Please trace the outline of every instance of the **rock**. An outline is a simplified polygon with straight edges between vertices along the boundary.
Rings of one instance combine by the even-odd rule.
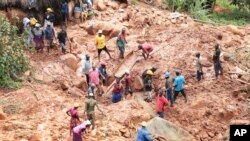
[[[115,10],[119,9],[119,4],[117,2],[113,1],[109,1],[108,3],[109,4],[107,5],[113,7],[111,8]]]
[[[81,80],[79,80],[74,82],[74,86],[80,89],[85,92],[87,91],[87,82],[83,79]]]
[[[30,137],[29,140],[30,141],[41,141],[41,139],[40,135],[34,135]]]
[[[133,84],[135,89],[138,90],[142,90],[143,88],[143,84],[142,80],[140,76],[136,76],[135,79],[134,84]]]
[[[26,76],[30,76],[31,74],[30,70],[27,71],[23,74]]]
[[[70,68],[75,71],[77,70],[77,68],[78,60],[76,56],[72,54],[67,54],[65,55],[64,55],[60,57],[63,62]]]
[[[208,132],[208,136],[212,138],[215,136],[214,133],[210,132]]]
[[[236,111],[234,107],[230,105],[228,105],[225,110],[221,109],[219,111],[219,117],[224,120],[226,120],[224,121],[230,120],[236,115]]]
[[[65,91],[66,90],[68,90],[69,86],[69,85],[66,81],[62,81],[60,84],[61,89]]]
[[[6,119],[6,115],[3,111],[1,107],[0,108],[0,120],[5,120]]]
[[[44,79],[43,75],[37,72],[35,72],[34,77],[34,79],[39,81],[43,81]]]
[[[119,9],[124,9],[128,7],[129,6],[125,3],[121,3]]]
[[[225,53],[224,52],[223,59],[226,61],[230,61],[230,57],[231,59],[230,54],[226,53]]]
[[[97,6],[97,10],[100,11],[105,11],[107,8],[103,1],[101,0],[99,2],[98,0]]]
[[[246,125],[250,124],[250,121],[248,120],[232,120],[231,122],[230,120],[230,125]]]
[[[75,87],[71,88],[68,89],[68,94],[69,94],[74,97],[83,97],[83,91],[82,91],[79,89]]]
[[[241,36],[245,36],[245,32],[244,31],[239,29],[235,26],[231,25],[229,25],[226,27],[227,29],[228,30],[234,34]]]

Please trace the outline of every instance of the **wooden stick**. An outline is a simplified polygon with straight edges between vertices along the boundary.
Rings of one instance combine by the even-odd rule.
[[[250,84],[250,83],[247,82],[240,79],[235,79],[238,81],[245,84]]]

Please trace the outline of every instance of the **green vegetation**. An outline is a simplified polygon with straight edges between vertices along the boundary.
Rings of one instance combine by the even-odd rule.
[[[212,22],[224,24],[231,24],[241,26],[245,25],[250,22],[250,0],[165,0],[165,3],[167,8],[172,11],[186,12],[190,13],[193,18],[195,19]],[[213,8],[215,4],[220,10],[221,11],[213,11]]]
[[[0,15],[0,43],[0,55],[1,53],[0,60],[0,87],[15,88],[21,87],[20,86],[20,81],[19,76],[23,74],[22,73],[26,71],[28,67],[28,63],[26,58],[24,54],[23,48],[24,42],[21,37],[20,38],[17,34],[17,27],[12,25],[8,22],[6,18]]]

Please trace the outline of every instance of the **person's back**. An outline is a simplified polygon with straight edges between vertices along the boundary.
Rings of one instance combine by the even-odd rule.
[[[175,79],[175,91],[179,91],[183,89],[184,87],[185,80],[183,76],[181,74],[179,77],[178,75]]]
[[[38,28],[34,28],[33,31],[34,36],[35,36],[39,37],[43,35],[43,30],[40,28],[36,29]]]
[[[215,62],[219,62],[220,60],[220,54],[221,52],[219,48],[217,48],[214,53],[213,58],[214,63]]]
[[[92,98],[91,98],[86,101],[87,107],[87,108],[86,110],[87,114],[91,114],[95,112],[94,111],[96,104],[96,100]]]
[[[89,74],[90,78],[90,82],[96,84],[94,85],[99,85],[100,80],[99,77],[99,73],[97,69],[93,70],[90,70]]]
[[[64,2],[62,6],[62,13],[66,15],[67,13],[68,15],[68,3],[66,2]]]
[[[162,95],[161,96],[157,96],[157,112],[161,112],[164,111],[164,106],[168,104],[166,103],[168,103],[166,98]]]
[[[89,74],[90,69],[91,71],[92,65],[90,60],[85,60],[83,67],[83,71],[85,74]]]
[[[165,84],[165,88],[168,89],[172,87],[174,82],[172,77],[168,77],[170,78],[167,78]]]
[[[96,35],[96,41],[98,50],[99,49],[101,49],[105,47],[105,36],[104,35],[98,36],[100,35]]]
[[[54,35],[54,31],[52,27],[48,26],[47,25],[45,32],[45,38],[48,39],[53,39]]]
[[[66,31],[62,31],[58,33],[58,37],[59,43],[61,43],[65,44],[66,43],[66,39],[67,35]]]
[[[146,87],[150,87],[151,86],[151,82],[152,80],[150,76],[146,75],[143,81],[143,82],[145,86]]]
[[[153,141],[152,137],[151,137],[146,129],[147,128],[142,127],[138,129],[138,133],[137,136],[136,141]]]

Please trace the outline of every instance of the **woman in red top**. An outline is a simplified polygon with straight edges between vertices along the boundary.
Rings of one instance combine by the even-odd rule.
[[[115,82],[112,96],[112,101],[113,103],[117,103],[117,102],[121,101],[122,97],[122,92],[123,94],[124,88],[123,86],[120,82],[120,78],[117,78],[116,80],[116,84]]]
[[[142,50],[142,54],[145,60],[149,58],[149,54],[153,51],[153,47],[149,44],[143,43],[145,44],[142,44],[138,45],[138,50]]]
[[[157,104],[156,102],[157,108],[157,112],[159,115],[159,117],[164,118],[164,106],[168,105],[168,103],[167,99],[163,96],[163,92],[161,88],[158,93],[157,100]]]
[[[80,124],[80,121],[77,109],[78,109],[79,105],[79,103],[75,103],[73,108],[69,109],[66,113],[67,115],[71,117],[70,124],[70,137],[72,133],[74,127],[76,127],[79,122]]]

